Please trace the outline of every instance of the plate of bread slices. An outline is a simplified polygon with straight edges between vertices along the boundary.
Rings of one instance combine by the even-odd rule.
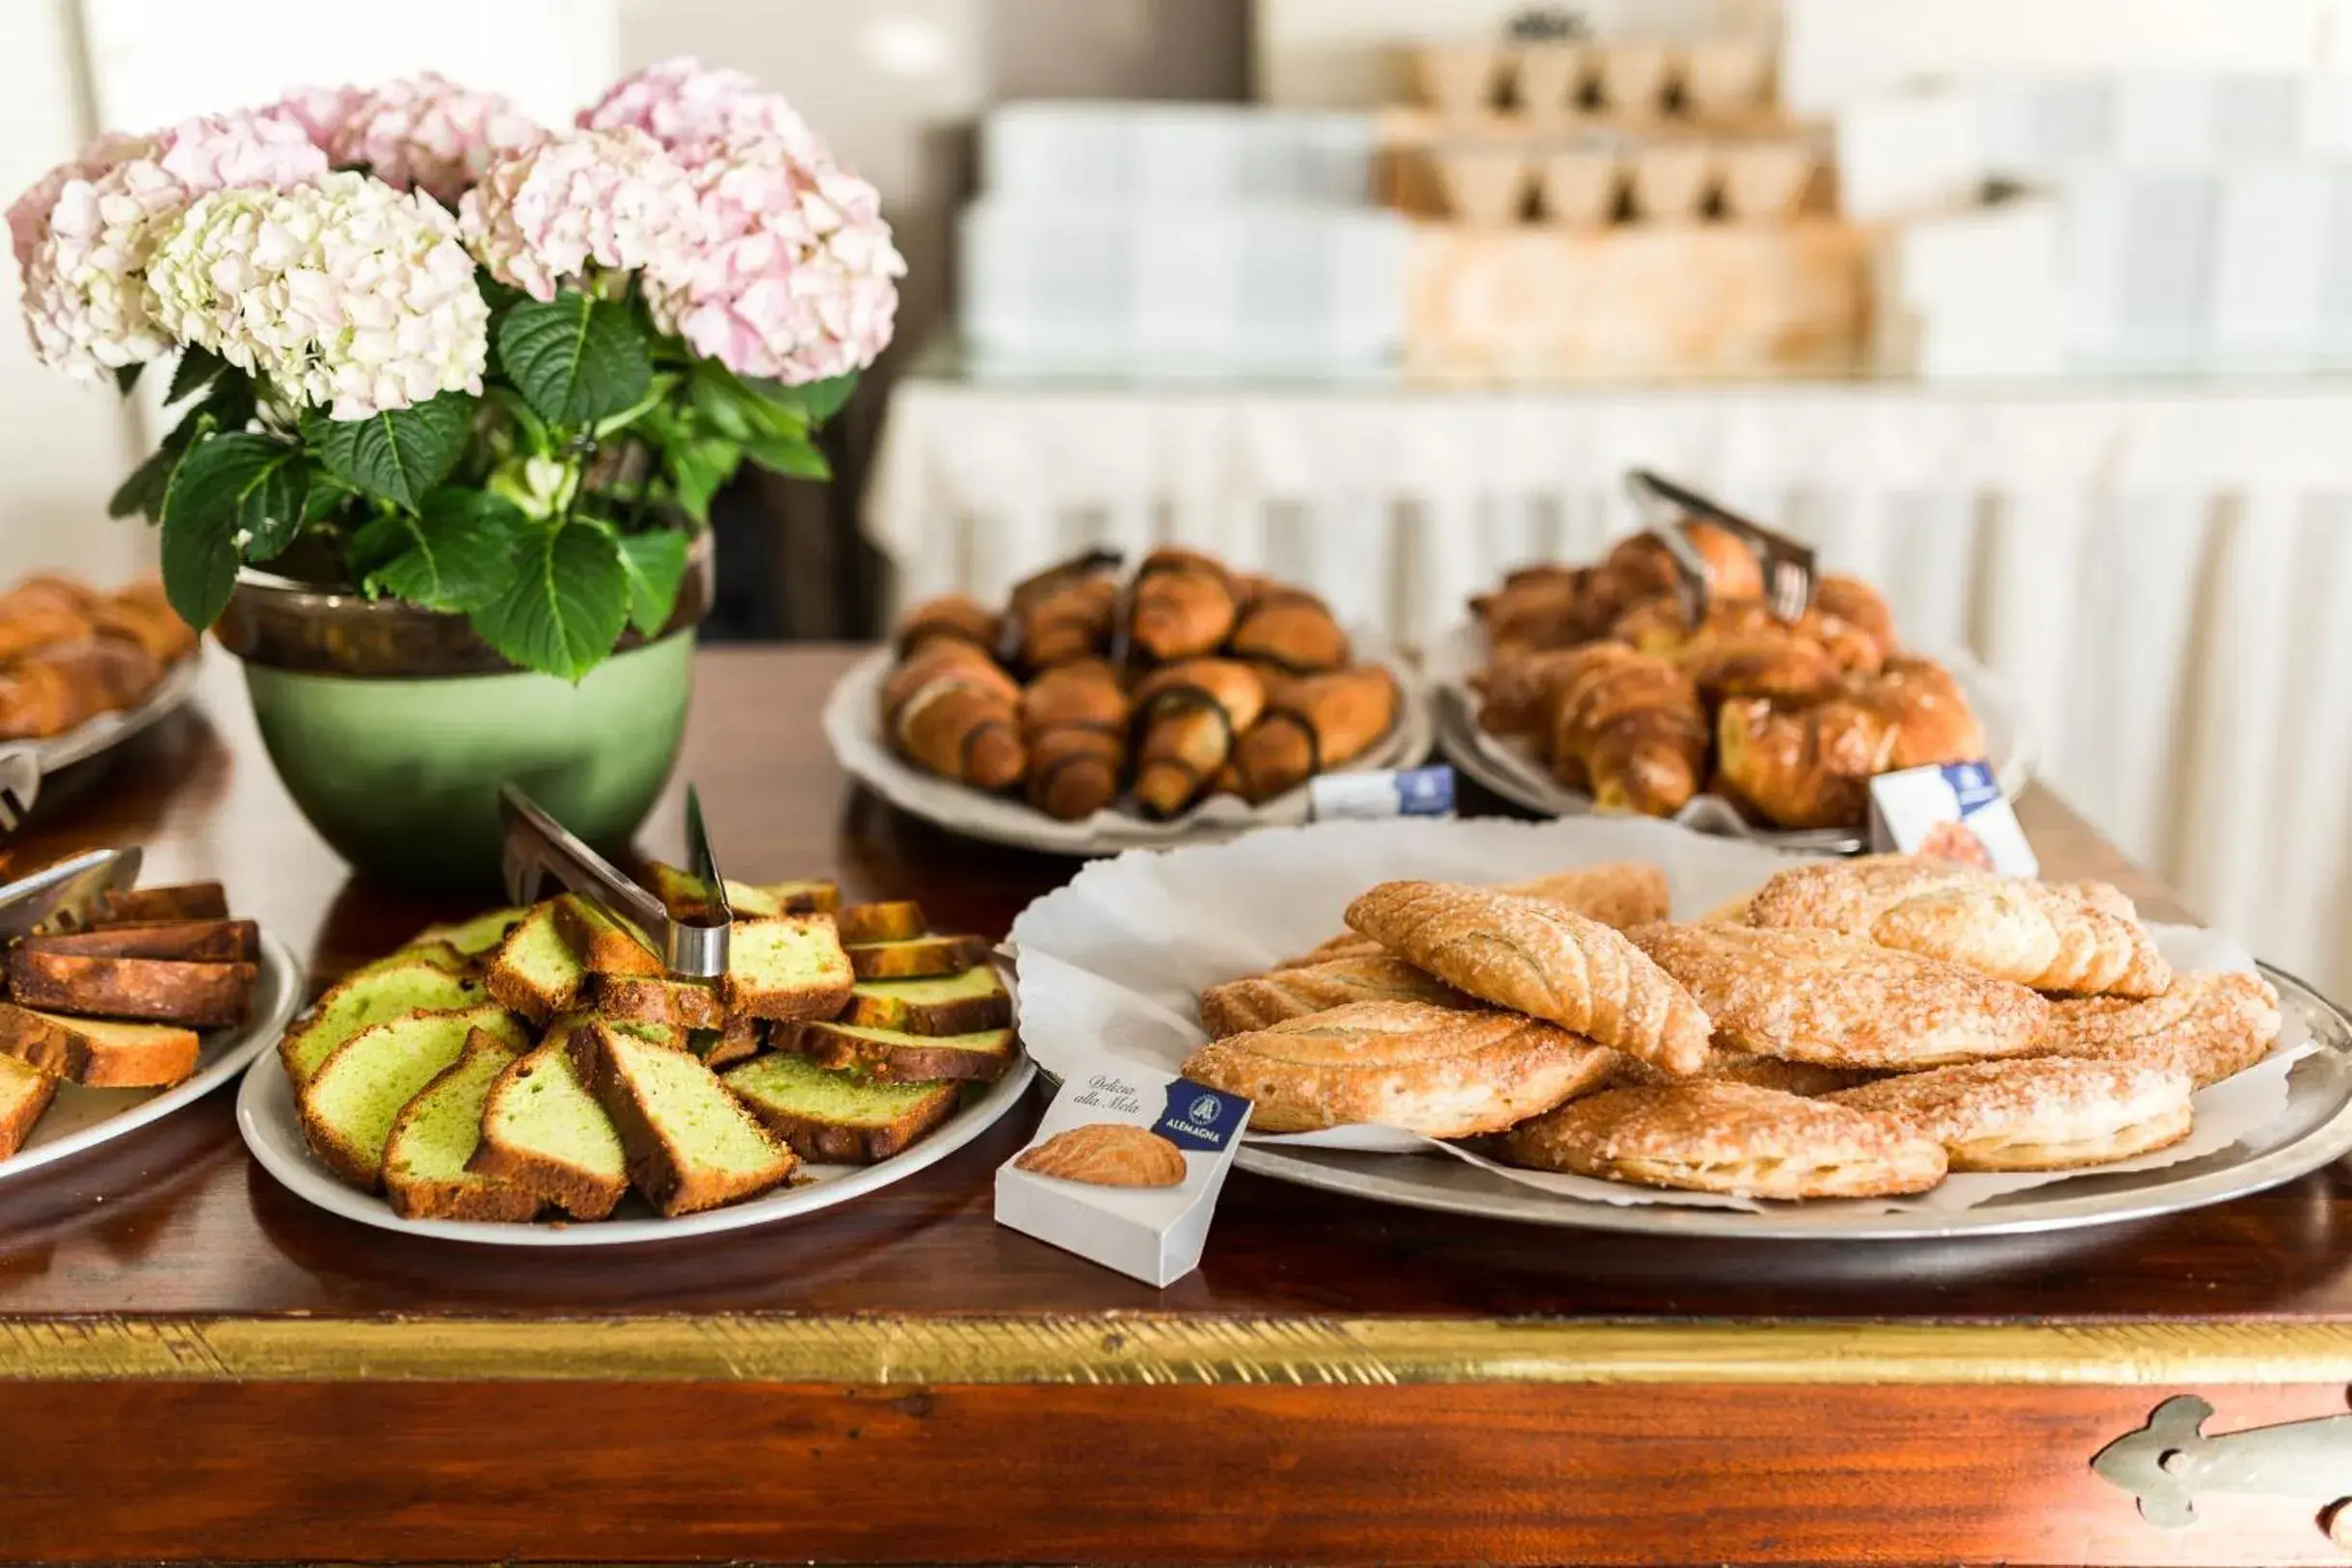
[[[159,583],[145,581],[113,593],[99,592],[68,576],[43,574],[26,578],[0,596],[0,740],[33,742],[43,772],[52,773],[99,754],[147,727],[186,700],[198,676],[198,637],[168,605]]]
[[[733,921],[727,974],[708,982],[672,976],[637,932],[575,893],[430,929],[329,989],[248,1071],[237,1103],[240,1130],[264,1168],[302,1198],[362,1224],[451,1239],[501,1245],[591,1246],[690,1236],[781,1220],[837,1204],[917,1173],[980,1134],[1018,1101],[1031,1074],[1012,1025],[1012,1000],[980,938],[931,932],[920,906],[904,901],[843,905],[831,881],[726,884]],[[698,883],[670,867],[653,866],[652,890],[675,910],[700,898]]]
[[[1528,566],[1472,602],[1473,617],[1430,650],[1441,749],[1464,772],[1520,807],[1562,816],[1600,809],[1675,819],[1699,830],[1753,837],[1787,847],[1842,853],[1863,847],[1873,776],[1932,763],[1987,760],[2012,797],[2029,780],[2033,756],[2022,722],[1994,675],[1962,652],[1924,653],[1903,647],[1884,598],[1858,577],[1823,575],[1806,609],[1793,622],[1777,620],[1758,598],[1755,563],[1737,537],[1704,522],[1687,522],[1683,533],[1708,565],[1712,596],[1695,626],[1670,550],[1654,534],[1633,534],[1591,566]]]
[[[824,730],[842,767],[894,805],[968,836],[1056,853],[1090,855],[1224,838],[1268,823],[1305,820],[1308,782],[1319,773],[1414,766],[1433,743],[1430,704],[1416,672],[1376,638],[1342,628],[1323,602],[1305,590],[1237,571],[1197,552],[1163,547],[1127,574],[1114,554],[1085,555],[1027,580],[1000,612],[958,595],[914,606],[900,622],[893,647],[860,662],[839,683],[825,706]]]
[[[2352,1151],[2352,1018],[2211,930],[2148,924],[2112,885],[2018,879],[1927,856],[1799,857],[1637,817],[1530,822],[1495,819],[1323,824],[1095,864],[1027,910],[1013,927],[1025,1039],[1047,1073],[1104,1050],[1252,1100],[1244,1166],[1278,1178],[1415,1207],[1570,1226],[1711,1236],[1911,1237],[2017,1233],[2113,1222],[2216,1202],[2284,1182]]]
[[[73,928],[20,937],[7,948],[8,998],[0,1003],[0,1181],[132,1133],[225,1084],[275,1040],[301,1001],[302,966],[251,920],[231,917],[219,883],[116,890],[105,894],[94,918]]]

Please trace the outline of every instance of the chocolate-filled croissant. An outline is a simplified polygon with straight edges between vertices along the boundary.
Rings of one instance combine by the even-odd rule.
[[[972,643],[984,650],[993,649],[999,632],[999,618],[966,594],[949,594],[925,600],[908,609],[898,624],[895,642],[902,653],[909,652],[932,638],[950,638]]]
[[[1233,629],[1226,651],[1233,656],[1270,664],[1293,675],[1310,675],[1338,669],[1347,664],[1350,651],[1350,641],[1323,600],[1301,590],[1268,587],[1257,594]]]
[[[1248,666],[1229,659],[1200,658],[1170,665],[1155,672],[1136,691],[1136,710],[1140,732],[1135,795],[1147,811],[1163,817],[1176,815],[1208,791],[1227,763],[1239,738],[1257,720],[1266,699],[1260,676]]]
[[[1100,659],[1080,659],[1047,670],[1029,684],[1020,700],[1023,736],[1030,757],[1026,791],[1030,803],[1057,818],[1076,821],[1109,805],[1117,797],[1127,757],[1130,703],[1110,667]]]
[[[1020,688],[978,647],[955,638],[934,638],[919,647],[886,678],[881,695],[883,725],[893,746],[913,762],[945,778],[988,789],[1002,789],[1019,781],[1026,768],[1026,755],[1019,736],[1016,710]]]
[[[1115,619],[1118,592],[1115,580],[1107,574],[1096,573],[1068,580],[1038,595],[1020,617],[1018,657],[1029,670],[1045,670],[1068,661],[1099,655],[1109,648]]]
[[[1366,665],[1288,682],[1272,693],[1266,710],[1240,740],[1233,757],[1240,793],[1255,804],[1288,791],[1318,773],[1345,765],[1374,747],[1387,732],[1396,717],[1401,696],[1394,676],[1383,666]]]
[[[1143,560],[1131,590],[1130,631],[1133,644],[1154,661],[1170,662],[1210,653],[1222,646],[1235,628],[1240,601],[1233,579],[1222,565],[1204,555],[1174,547],[1162,547]]]
[[[1693,682],[1669,661],[1617,644],[1602,643],[1585,648],[1558,673],[1551,752],[1556,773],[1565,782],[1587,786],[1599,809],[1671,816],[1697,792],[1706,759],[1708,732],[1705,711]]]

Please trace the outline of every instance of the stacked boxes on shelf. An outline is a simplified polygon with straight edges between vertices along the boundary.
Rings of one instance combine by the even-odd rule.
[[[1033,102],[1001,107],[984,121],[980,143],[981,195],[961,216],[960,316],[968,351],[990,367],[1021,370],[1311,372],[1379,366],[1395,359],[1403,337],[1403,225],[1372,200],[1376,122],[1364,115],[1264,111],[1243,106]]]

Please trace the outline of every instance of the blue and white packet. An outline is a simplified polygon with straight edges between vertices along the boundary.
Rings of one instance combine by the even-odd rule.
[[[1108,1123],[1143,1128],[1182,1154],[1186,1175],[1181,1184],[1159,1187],[1111,1186],[1039,1175],[1008,1161],[996,1173],[995,1218],[1001,1224],[1157,1287],[1165,1287],[1197,1267],[1221,1186],[1237,1154],[1250,1112],[1249,1100],[1105,1053],[1073,1065],[1024,1153],[1076,1127]]]
[[[1990,764],[1981,760],[1918,767],[1878,776],[1871,783],[1871,848],[1875,851],[1932,855],[2016,876],[2037,877],[2040,865]]]

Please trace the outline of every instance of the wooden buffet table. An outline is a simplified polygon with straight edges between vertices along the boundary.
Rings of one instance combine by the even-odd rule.
[[[799,1221],[677,1244],[560,1254],[430,1244],[345,1223],[295,1199],[247,1158],[225,1093],[112,1147],[0,1187],[0,1559],[1283,1561],[2264,1563],[2342,1561],[2314,1522],[2323,1497],[2204,1497],[2188,1528],[2159,1529],[2086,1462],[2174,1393],[2203,1393],[2220,1430],[2340,1413],[2352,1369],[2352,1183],[2337,1168],[2224,1208],[2104,1231],[1949,1245],[1796,1245],[1628,1238],[1421,1214],[1234,1175],[1199,1272],[1160,1292],[993,1225],[990,1173],[1024,1141],[1033,1108],[905,1183]],[[853,650],[706,652],[681,776],[698,783],[730,873],[754,879],[834,872],[853,896],[919,896],[944,926],[997,934],[1072,864],[952,839],[846,786],[816,733],[818,701]],[[216,877],[327,978],[456,910],[358,885],[295,813],[261,755],[232,665],[208,669],[201,708],[160,729],[83,798],[45,812],[27,856],[100,843],[147,843],[151,879]],[[2050,875],[2117,877],[2159,917],[2182,914],[2056,800],[2036,791],[2022,809]],[[644,842],[673,848],[681,820],[674,789]]]

